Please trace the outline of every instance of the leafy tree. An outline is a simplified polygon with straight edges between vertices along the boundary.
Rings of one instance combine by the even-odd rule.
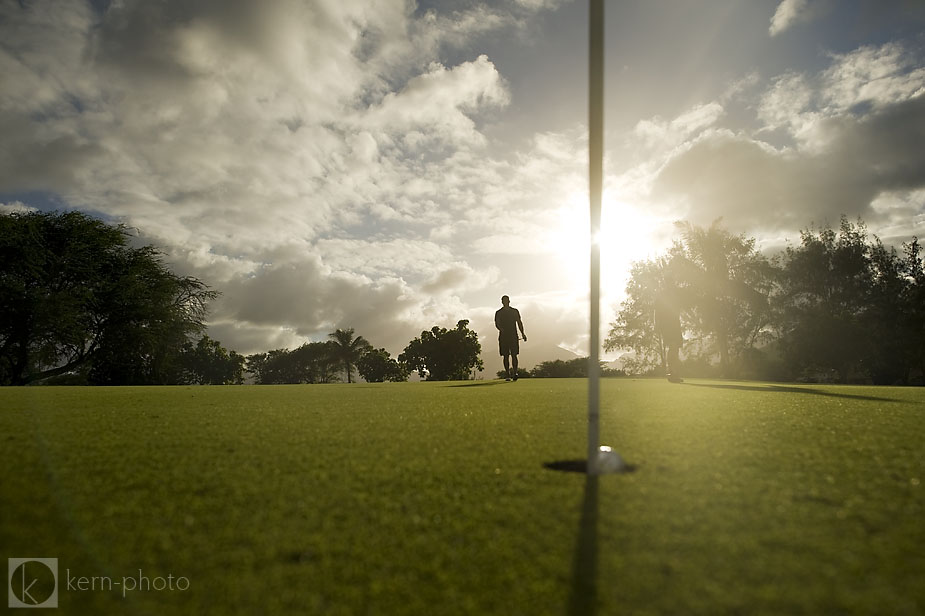
[[[268,372],[267,367],[267,353],[256,353],[245,356],[245,372],[253,375],[255,384],[266,384],[265,379]]]
[[[357,363],[364,353],[372,348],[369,342],[361,336],[354,337],[355,330],[352,328],[347,329],[338,329],[334,332],[330,333],[329,336],[334,345],[333,350],[334,356],[340,361],[347,378],[348,383],[352,383],[352,372]]]
[[[589,357],[581,357],[568,360],[563,360],[559,359],[541,362],[530,371],[529,376],[537,378],[587,378],[588,374]],[[604,377],[625,376],[625,372],[606,367],[604,362],[599,362],[600,366],[600,376]],[[499,376],[504,374],[499,372]]]
[[[838,232],[828,227],[819,231],[808,230],[801,232],[801,246],[787,248],[783,266],[782,289],[778,299],[780,315],[779,323],[781,343],[788,362],[798,370],[806,372],[819,372],[834,368],[844,383],[866,371],[865,359],[870,357],[873,349],[865,324],[873,278],[866,228],[860,222],[856,227],[843,217]]]
[[[521,367],[519,367],[517,371],[518,380],[519,379],[529,378],[533,376],[531,372]],[[513,376],[503,369],[496,372],[496,377],[500,379],[506,379]]]
[[[421,377],[430,380],[468,380],[473,369],[483,370],[483,363],[480,358],[481,346],[476,332],[468,329],[469,320],[459,320],[455,329],[448,330],[435,325],[430,331],[422,331],[421,336],[412,340],[400,355],[398,361],[410,370],[416,370]]]
[[[905,245],[902,258],[893,248],[886,248],[876,236],[870,239],[863,221],[852,224],[843,216],[838,230],[827,228],[801,231],[801,245],[786,250],[780,294],[777,299],[779,337],[784,354],[797,375],[811,378],[835,370],[840,381],[872,381],[878,384],[909,383],[915,370],[921,370],[923,337],[923,284],[925,280],[917,238]]]
[[[399,382],[408,380],[408,370],[397,361],[393,359],[385,348],[367,350],[357,362],[357,369],[362,378],[368,382],[382,382],[386,381]]]
[[[907,384],[925,375],[925,278],[920,247],[917,237],[904,244],[902,257],[895,249],[884,247],[880,239],[875,236],[868,246],[870,256],[871,284],[868,290],[867,307],[863,314],[862,321],[871,340],[872,354],[867,363],[867,369],[874,384]]]
[[[633,349],[636,359],[624,365],[634,373],[653,372],[664,359],[651,315],[655,299],[668,283],[684,292],[686,309],[681,314],[686,340],[684,370],[705,374],[712,372],[709,359],[719,356],[722,375],[742,374],[752,378],[804,378],[882,383],[911,383],[925,378],[925,267],[917,238],[904,245],[901,255],[874,236],[871,240],[862,221],[853,224],[843,217],[839,228],[801,231],[800,246],[790,247],[772,262],[755,251],[755,240],[729,234],[716,223],[707,230],[680,223],[681,236],[663,257],[633,264],[624,300],[604,344],[608,350]]]
[[[755,249],[755,238],[733,235],[721,226],[721,220],[717,220],[708,228],[700,228],[686,222],[676,223],[682,237],[672,248],[673,262],[681,284],[691,298],[688,316],[693,322],[694,329],[703,334],[720,358],[720,371],[723,376],[733,376],[734,365],[743,351],[754,347],[761,333],[766,332],[770,321],[768,298],[774,287],[774,269],[770,262]]]
[[[925,384],[925,262],[922,249],[916,237],[909,242],[903,245],[904,253],[900,263],[899,274],[903,281],[901,305],[903,314],[901,322],[905,343],[907,372],[902,382],[907,384],[912,382],[913,371],[920,384]]]
[[[605,350],[629,349],[635,352],[634,372],[645,373],[665,364],[665,351],[655,327],[653,316],[656,296],[665,286],[665,280],[668,257],[662,257],[656,260],[639,261],[632,264],[629,278],[626,288],[626,299],[622,302],[615,320],[611,323],[608,335],[604,342]]]
[[[112,226],[77,212],[16,214],[0,216],[0,384],[26,384],[88,367],[89,382],[117,384],[153,384],[175,382],[180,378],[179,353],[191,336],[202,331],[207,303],[218,294],[193,277],[177,277],[162,264],[160,252],[150,246],[133,248],[128,245],[129,232],[122,226]]]
[[[531,376],[539,378],[587,378],[588,374],[588,358],[576,358],[567,361],[559,359],[555,360],[542,362],[536,366],[531,371]]]
[[[294,357],[291,351],[287,349],[277,349],[269,351],[266,355],[266,360],[263,375],[262,384],[293,384],[302,383],[304,378],[301,367]]]
[[[755,249],[755,240],[732,235],[717,222],[705,229],[686,223],[677,224],[681,236],[666,254],[656,259],[633,263],[626,294],[604,344],[605,350],[631,349],[635,355],[630,366],[633,372],[646,373],[666,365],[665,350],[655,326],[653,315],[657,297],[669,289],[684,299],[685,308],[682,312],[682,327],[687,334],[687,356],[700,355],[703,362],[710,356],[719,356],[722,374],[730,376],[743,351],[754,346],[762,333],[769,334],[770,313],[767,299],[774,287],[774,266]]]
[[[220,342],[212,339],[208,336],[203,336],[195,346],[190,342],[185,345],[181,357],[181,363],[184,374],[184,381],[197,384],[208,385],[242,384],[244,379],[244,368],[245,358],[234,351],[229,351],[221,346]]]
[[[337,373],[340,362],[335,356],[334,342],[312,342],[304,344],[294,350],[280,349],[246,356],[246,371],[254,375],[256,384],[330,383],[337,381]]]
[[[301,376],[299,382],[308,383],[331,383],[339,381],[338,374],[341,361],[338,356],[338,350],[333,340],[323,342],[312,342],[303,344],[292,352],[293,360],[296,370]]]
[[[871,273],[871,285],[868,291],[868,306],[862,319],[872,339],[871,352],[866,368],[873,382],[879,384],[908,383],[911,368],[914,361],[912,349],[908,343],[909,337],[913,335],[914,326],[906,318],[905,298],[911,281],[902,275],[902,261],[895,249],[885,247],[879,239],[875,237],[869,245],[869,253]]]
[[[245,359],[245,370],[253,375],[256,384],[277,384],[300,383],[301,381],[292,361],[291,354],[288,349],[276,349],[268,352],[249,355]]]

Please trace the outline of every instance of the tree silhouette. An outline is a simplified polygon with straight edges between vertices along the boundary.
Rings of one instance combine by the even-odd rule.
[[[683,222],[678,226],[681,236],[662,257],[633,264],[626,290],[627,298],[621,305],[605,345],[608,350],[633,349],[637,358],[624,364],[632,373],[653,372],[661,356],[652,316],[653,300],[667,282],[676,285],[687,295],[681,321],[687,338],[685,364],[709,368],[710,360],[718,356],[724,374],[746,371],[752,378],[828,380],[882,384],[909,384],[925,382],[925,264],[917,238],[903,245],[902,255],[873,236],[870,240],[862,220],[853,225],[843,216],[839,228],[801,230],[799,245],[789,247],[772,261],[757,253],[754,240],[732,235],[715,224],[705,230]]]
[[[903,281],[901,304],[903,315],[902,321],[905,334],[905,348],[907,352],[909,369],[903,382],[908,384],[913,369],[918,371],[920,382],[925,384],[925,259],[923,259],[923,250],[917,238],[913,237],[911,241],[903,245],[904,253],[901,260],[900,275]]]
[[[336,344],[333,340],[322,342],[308,342],[293,350],[283,349],[272,350],[266,353],[257,353],[246,357],[246,371],[252,374],[257,384],[270,384],[329,383],[338,381],[337,366],[342,362],[334,356]]]
[[[292,359],[301,378],[299,382],[308,383],[331,383],[339,381],[338,372],[338,367],[341,362],[337,356],[337,344],[332,340],[321,342],[312,342],[306,343],[291,352]]]
[[[923,292],[925,279],[916,238],[904,246],[904,256],[900,257],[895,250],[886,248],[876,236],[869,240],[865,225],[860,220],[854,225],[843,216],[839,228],[801,231],[801,245],[788,248],[784,259],[781,291],[777,299],[781,345],[788,362],[800,370],[800,376],[813,379],[827,371],[835,370],[841,382],[870,380],[877,384],[909,383],[915,371],[921,369],[923,334]]]
[[[773,289],[774,269],[770,262],[755,249],[755,240],[733,235],[722,228],[718,219],[708,228],[700,228],[685,222],[676,224],[680,235],[666,254],[656,259],[633,263],[626,289],[626,295],[604,345],[607,350],[632,349],[636,356],[626,365],[635,372],[647,372],[666,365],[665,348],[653,321],[656,298],[670,289],[676,297],[683,298],[681,317],[683,330],[689,335],[686,354],[690,357],[700,353],[706,356],[718,355],[722,374],[729,376],[737,359],[745,349],[752,348],[770,320],[767,298]]]
[[[481,349],[477,333],[468,328],[469,320],[459,320],[455,329],[448,330],[435,325],[430,331],[422,331],[421,336],[412,340],[399,357],[399,362],[418,373],[421,378],[426,376],[427,380],[468,380],[472,368],[483,369],[483,363],[479,356]]]
[[[731,376],[733,360],[744,350],[753,346],[762,330],[769,322],[768,297],[773,287],[773,266],[755,248],[755,240],[733,235],[722,227],[720,218],[708,228],[697,227],[687,222],[676,223],[682,238],[673,245],[675,274],[691,298],[690,317],[698,321],[699,329],[711,335],[720,359],[720,369],[723,376]]]
[[[123,226],[113,226],[74,211],[63,213],[37,213],[0,215],[0,384],[25,384],[77,370],[87,371],[90,382],[102,384],[158,384],[176,382],[180,377],[179,354],[192,335],[203,331],[207,302],[218,295],[196,278],[176,276],[163,265],[159,251],[150,245],[139,248],[129,246],[129,233]]]
[[[630,361],[630,368],[636,373],[647,373],[659,366],[665,368],[665,352],[655,327],[653,316],[656,294],[665,286],[664,279],[668,261],[668,257],[661,257],[656,260],[639,261],[632,264],[629,279],[626,286],[626,298],[621,304],[616,318],[610,325],[610,329],[604,344],[605,350],[630,349],[634,352],[634,356]]]
[[[356,364],[364,353],[373,347],[366,339],[361,336],[354,337],[355,330],[352,328],[347,329],[338,329],[334,332],[330,333],[329,336],[334,344],[333,351],[334,355],[341,363],[346,374],[348,383],[352,382],[352,372]]]
[[[242,384],[244,380],[244,370],[245,358],[234,351],[229,351],[223,347],[219,341],[211,339],[207,334],[201,338],[194,346],[190,341],[184,346],[180,360],[183,372],[182,382],[204,385],[211,385]]]
[[[385,348],[371,349],[364,353],[357,363],[358,373],[368,382],[379,382],[390,381],[395,382],[406,381],[408,377],[408,370],[391,357]]]

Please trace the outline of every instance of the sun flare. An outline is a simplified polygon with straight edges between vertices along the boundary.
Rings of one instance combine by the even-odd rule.
[[[655,239],[658,221],[630,203],[610,198],[605,190],[602,207],[601,228],[594,238],[600,244],[601,258],[601,280],[602,296],[612,298],[623,293],[631,262],[648,258],[660,249]],[[587,289],[589,271],[591,238],[589,209],[587,195],[575,192],[555,212],[549,239],[551,249],[564,269],[571,274],[569,278],[575,290]]]

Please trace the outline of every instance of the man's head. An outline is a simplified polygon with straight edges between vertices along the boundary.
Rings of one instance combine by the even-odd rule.
[[[505,307],[509,306],[510,302],[510,300],[509,296],[506,295],[502,296],[501,301],[504,307]]]

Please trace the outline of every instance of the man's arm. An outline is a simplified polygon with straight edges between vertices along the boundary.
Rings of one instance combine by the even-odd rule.
[[[520,315],[519,311],[518,310],[517,316],[516,323],[520,330],[523,340],[526,342],[527,338],[524,332],[524,328]]]

